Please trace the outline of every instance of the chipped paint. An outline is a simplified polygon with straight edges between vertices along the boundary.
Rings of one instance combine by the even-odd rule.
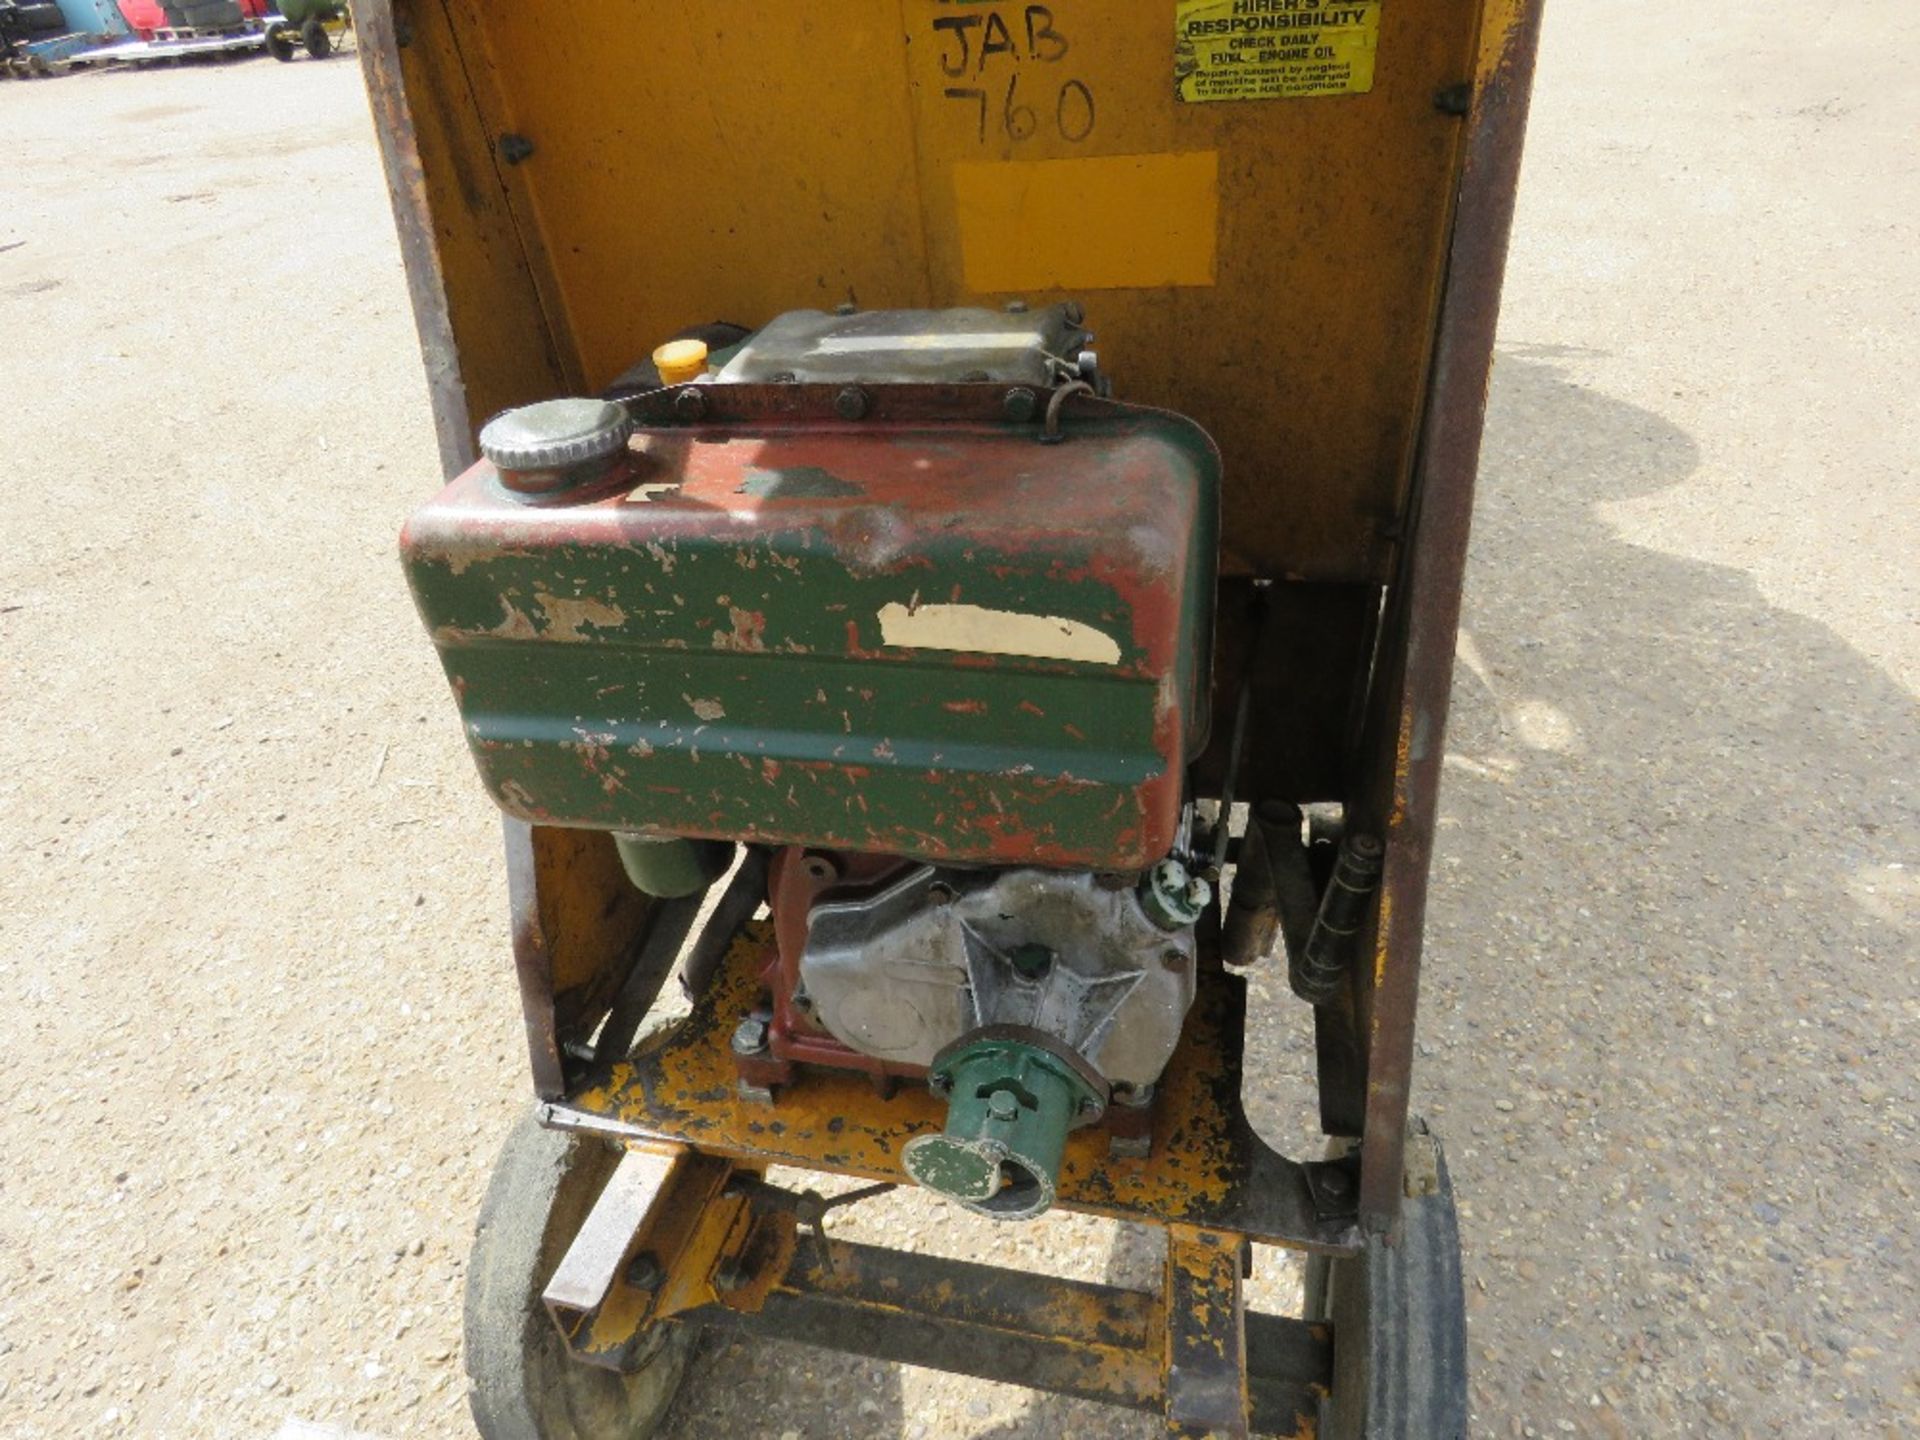
[[[736,433],[721,427],[690,448],[642,428],[678,493],[652,504],[617,496],[562,506],[503,506],[485,465],[459,478],[411,520],[403,549],[413,587],[469,726],[470,748],[496,797],[506,782],[553,823],[881,851],[944,861],[1032,863],[1117,870],[1142,867],[1165,853],[1178,828],[1180,777],[1204,733],[1218,459],[1201,431],[1180,418],[1115,406],[1111,426],[1045,458],[1004,428],[957,418],[825,430],[785,421]],[[740,493],[751,472],[797,477],[777,494]],[[584,752],[569,732],[579,727],[613,738]],[[832,493],[822,474],[858,482],[859,495]],[[787,770],[778,786],[763,780],[762,759]]]
[[[547,635],[551,638],[581,642],[591,638],[585,628],[614,629],[626,623],[627,615],[620,607],[591,597],[566,598],[535,589],[533,598],[547,620]]]

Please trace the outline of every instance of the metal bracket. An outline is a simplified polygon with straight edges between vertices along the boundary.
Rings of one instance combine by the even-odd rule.
[[[1177,1225],[1169,1227],[1164,1302],[1166,1317],[1165,1401],[1168,1426],[1178,1433],[1199,1433],[1227,1440],[1244,1440],[1249,1435],[1247,1346],[1242,1288],[1244,1240],[1238,1235]]]
[[[747,1208],[744,1199],[727,1202],[722,1192],[733,1166],[676,1144],[643,1143],[630,1146],[542,1292],[545,1308],[576,1360],[619,1371],[637,1363],[640,1337],[649,1324],[721,1298],[714,1281],[729,1240],[742,1248],[755,1240],[750,1227],[734,1234]],[[784,1263],[776,1248],[767,1258]]]

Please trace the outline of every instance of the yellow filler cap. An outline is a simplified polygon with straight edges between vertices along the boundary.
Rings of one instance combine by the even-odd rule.
[[[708,346],[697,338],[668,341],[654,350],[651,357],[664,385],[677,385],[691,381],[705,372],[709,355]]]

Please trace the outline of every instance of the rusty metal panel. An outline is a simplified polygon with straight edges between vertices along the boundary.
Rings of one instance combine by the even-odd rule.
[[[1426,898],[1437,817],[1454,655],[1490,366],[1538,41],[1542,0],[1503,0],[1491,6],[1478,68],[1480,74],[1430,395],[1423,411],[1422,457],[1410,527],[1412,538],[1393,588],[1379,668],[1383,680],[1371,711],[1367,828],[1386,836],[1386,860],[1368,963],[1355,968],[1350,1049],[1366,1056],[1361,1196],[1362,1222],[1373,1231],[1389,1231],[1399,1217]]]
[[[560,376],[602,386],[658,341],[688,324],[722,318],[755,325],[797,305],[936,306],[1006,299],[1006,282],[1034,301],[1073,294],[1099,315],[1101,355],[1125,392],[1191,415],[1219,439],[1226,459],[1226,569],[1311,579],[1384,580],[1389,573],[1421,410],[1462,141],[1459,96],[1471,87],[1483,0],[1383,5],[1371,85],[1364,93],[1203,105],[1174,98],[1175,4],[1109,6],[1083,0],[953,7],[934,0],[733,0],[693,7],[659,1],[553,10],[532,0],[399,0],[413,43],[399,53],[440,248],[492,263],[498,245],[518,246],[518,263],[444,265],[448,306],[472,416]]]
[[[490,415],[507,406],[561,392],[574,380],[569,347],[558,345],[531,274],[528,254],[510,209],[494,147],[444,9],[435,3],[373,1],[355,8],[360,56],[393,204],[427,376],[444,472],[451,476],[473,461],[475,431]]]
[[[411,518],[402,544],[418,603],[444,659],[483,778],[505,810],[538,823],[812,845],[957,861],[1033,862],[1077,868],[1142,869],[1167,852],[1178,826],[1184,767],[1206,733],[1218,461],[1203,432],[1176,417],[1083,399],[1058,446],[1001,419],[997,387],[897,414],[900,387],[877,388],[871,417],[848,426],[810,386],[767,387],[791,417],[733,417],[767,398],[751,385],[704,387],[708,424],[646,422],[620,481],[576,503],[530,503],[503,488],[491,466],[480,464]]]

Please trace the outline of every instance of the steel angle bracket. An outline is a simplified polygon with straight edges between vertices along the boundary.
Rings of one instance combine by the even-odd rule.
[[[753,1209],[740,1186],[729,1187],[737,1172],[733,1164],[677,1144],[632,1142],[543,1290],[543,1305],[576,1360],[621,1371],[638,1365],[647,1327],[706,1304],[751,1308],[762,1302],[772,1277],[783,1271],[792,1253],[795,1228],[791,1217]],[[750,1271],[770,1278],[758,1288],[741,1280]]]

